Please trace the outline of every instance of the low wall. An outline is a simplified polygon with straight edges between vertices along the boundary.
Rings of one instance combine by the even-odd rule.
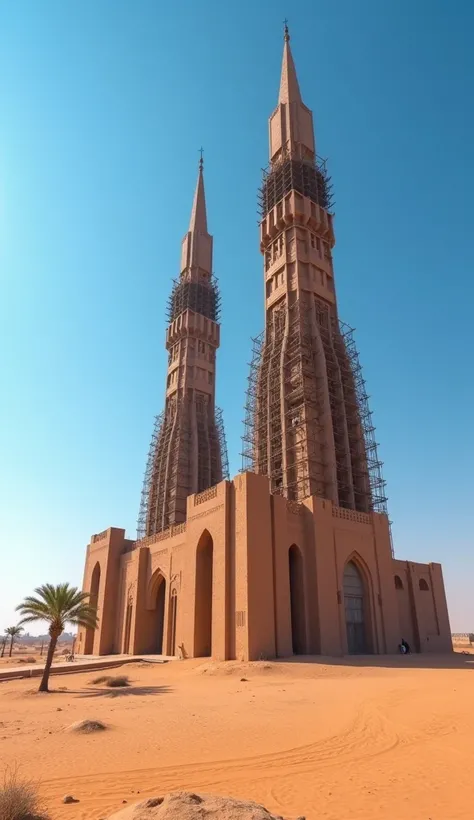
[[[84,663],[77,664],[69,663],[67,665],[53,666],[50,673],[51,675],[64,674],[68,674],[80,672],[86,672],[119,667],[123,665],[138,661],[146,661],[146,658],[135,656],[130,656],[132,657],[119,660],[100,660],[96,662]],[[23,679],[43,676],[44,666],[34,667],[30,666],[22,670],[16,668],[12,670],[4,671],[0,671],[0,682],[4,680]],[[160,661],[148,661],[151,663],[168,663],[167,659]]]

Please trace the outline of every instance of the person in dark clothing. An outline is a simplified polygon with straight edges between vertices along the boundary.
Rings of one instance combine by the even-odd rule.
[[[402,638],[401,645],[400,643],[401,650],[403,653],[404,654],[409,654],[411,651],[409,644]]]

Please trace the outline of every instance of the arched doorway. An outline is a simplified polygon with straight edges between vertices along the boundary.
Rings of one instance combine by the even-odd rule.
[[[347,644],[349,654],[364,654],[369,652],[367,637],[367,624],[366,622],[367,612],[364,583],[360,570],[354,561],[349,561],[345,567],[343,579],[344,598]]]
[[[212,606],[213,584],[213,541],[209,532],[205,530],[202,535],[197,546],[196,557],[195,609],[194,652],[194,657],[210,657],[212,653]]]
[[[134,654],[162,654],[164,650],[165,616],[165,607],[167,591],[167,582],[162,570],[158,567],[153,573],[147,586],[145,606],[141,611],[137,608],[137,616],[139,620],[132,639]]]
[[[96,609],[98,608],[98,602],[101,570],[99,561],[97,562],[92,573],[89,597],[89,605]],[[93,653],[94,643],[95,629],[89,626],[86,630],[84,649],[84,654],[89,655]]]
[[[168,645],[168,654],[173,657],[176,653],[176,633],[177,611],[177,590],[173,589],[171,593],[169,612]]]
[[[306,624],[305,607],[304,584],[304,570],[302,553],[298,546],[294,544],[289,548],[289,570],[290,592],[291,618],[292,640],[292,649],[294,655],[306,654]]]

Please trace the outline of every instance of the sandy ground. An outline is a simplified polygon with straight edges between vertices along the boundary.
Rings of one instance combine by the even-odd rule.
[[[23,774],[37,779],[53,820],[97,820],[133,801],[180,788],[253,799],[288,817],[304,814],[308,820],[430,820],[453,820],[474,817],[474,710],[472,706],[474,656],[459,654],[446,658],[420,656],[332,661],[320,658],[305,662],[273,662],[216,664],[188,661],[157,665],[134,663],[120,670],[130,677],[131,688],[113,691],[91,683],[95,673],[77,673],[51,678],[54,694],[37,695],[38,680],[10,681],[0,683],[0,759],[3,764],[19,764]],[[68,725],[86,718],[103,720],[110,729],[99,734],[84,736],[67,732]],[[69,792],[81,802],[63,806],[62,797]]]

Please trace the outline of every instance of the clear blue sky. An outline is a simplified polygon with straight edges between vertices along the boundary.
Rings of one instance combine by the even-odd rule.
[[[391,0],[303,0],[293,13],[286,0],[230,3],[213,0],[162,3],[152,0],[82,0],[79,4],[54,0],[0,1],[0,271],[1,275],[0,446],[0,629],[14,621],[13,608],[36,584],[66,580],[81,585],[84,553],[90,534],[115,524],[134,534],[143,472],[154,415],[162,409],[165,372],[165,304],[179,264],[180,242],[188,223],[201,143],[204,147],[209,226],[215,238],[215,267],[222,289],[222,345],[218,358],[218,402],[223,406],[232,474],[238,471],[250,338],[263,327],[262,265],[258,247],[256,192],[267,157],[267,118],[276,103],[282,48],[282,19],[288,14],[294,54],[304,100],[314,111],[318,152],[328,158],[335,191],[337,240],[335,264],[341,318],[355,326],[383,458],[397,556],[443,562],[453,631],[474,629],[473,381],[474,160],[473,57],[474,5],[470,0],[416,0],[412,4]]]

